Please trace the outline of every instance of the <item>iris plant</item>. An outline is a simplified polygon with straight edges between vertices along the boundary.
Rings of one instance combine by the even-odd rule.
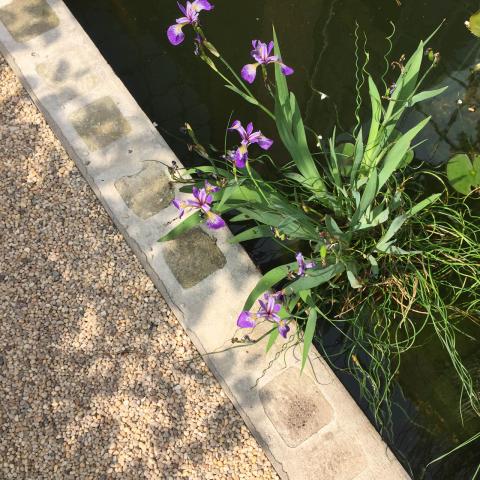
[[[209,0],[196,0],[192,2],[187,1],[186,6],[182,6],[179,2],[178,6],[184,16],[176,19],[176,23],[168,28],[167,33],[168,39],[172,45],[178,45],[182,43],[185,37],[182,29],[187,25],[197,26],[199,22],[199,14],[202,10],[209,11],[215,7],[207,1]]]
[[[220,188],[212,185],[207,181],[205,181],[205,187],[200,189],[194,186],[192,191],[193,199],[185,200],[174,199],[172,203],[180,212],[179,218],[182,218],[185,212],[191,210],[199,210],[205,217],[207,226],[212,229],[218,229],[225,226],[225,221],[218,215],[211,211],[211,203],[213,202],[213,198],[212,194],[220,190]]]
[[[253,123],[251,122],[247,125],[246,129],[244,128],[239,120],[234,121],[229,130],[236,130],[239,134],[241,138],[241,144],[233,155],[232,160],[234,161],[237,168],[244,168],[248,159],[248,147],[253,144],[258,144],[263,150],[267,150],[273,145],[273,141],[262,134],[261,131],[254,131]]]
[[[312,261],[310,262],[306,262],[301,252],[296,253],[296,259],[298,264],[298,268],[297,275],[300,276],[304,276],[306,271],[306,270],[315,268],[316,267],[316,263]]]
[[[258,320],[263,320],[277,324],[278,330],[281,336],[285,338],[290,329],[286,320],[280,318],[278,314],[281,309],[282,305],[278,300],[282,297],[277,294],[270,294],[266,293],[263,300],[258,300],[260,307],[258,312],[254,313],[250,311],[243,311],[238,318],[237,322],[237,326],[241,328],[252,328],[256,326]]]
[[[275,55],[270,55],[274,47],[274,42],[270,41],[268,45],[258,40],[252,40],[253,49],[250,54],[256,62],[254,63],[245,65],[242,69],[241,74],[243,79],[250,84],[255,81],[257,69],[260,65],[265,66],[272,63],[279,64],[284,75],[290,75],[295,72],[292,68],[284,64],[279,57]]]

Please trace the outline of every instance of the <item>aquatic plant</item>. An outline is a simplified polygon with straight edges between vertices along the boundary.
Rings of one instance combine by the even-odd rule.
[[[270,41],[268,45],[258,40],[252,40],[253,49],[250,54],[256,62],[252,64],[248,64],[243,67],[241,73],[243,79],[250,84],[253,83],[256,77],[257,68],[261,65],[266,78],[266,73],[265,66],[271,64],[276,64],[280,66],[282,74],[286,75],[290,75],[294,73],[294,70],[283,63],[278,55],[270,55],[274,47],[274,42]]]
[[[195,186],[192,189],[192,193],[193,199],[184,200],[178,199],[174,199],[172,203],[179,211],[179,218],[182,218],[185,212],[190,210],[194,210],[198,211],[201,217],[206,219],[206,224],[209,228],[214,229],[224,228],[225,224],[224,220],[218,215],[211,211],[211,205],[213,201],[213,197],[212,193],[218,192],[221,188],[213,186],[207,181],[205,181],[205,187],[200,189]]]
[[[241,312],[237,320],[237,326],[241,328],[254,328],[259,320],[265,321],[275,324],[279,334],[285,338],[290,330],[287,319],[281,318],[280,313],[282,306],[281,300],[283,299],[283,295],[278,293],[274,294],[265,294],[263,300],[257,300],[260,306],[257,312],[245,311]]]
[[[206,0],[196,0],[192,2],[188,1],[187,2],[185,7],[178,3],[179,8],[184,16],[177,19],[175,24],[169,27],[167,31],[167,35],[169,40],[172,45],[179,45],[184,41],[185,37],[183,30],[186,25],[191,25],[195,28],[199,26],[199,14],[202,10],[211,11],[214,7]]]
[[[253,144],[258,144],[263,150],[267,150],[273,145],[273,140],[267,138],[259,131],[254,132],[253,122],[248,123],[246,130],[242,125],[240,120],[234,121],[229,130],[233,130],[239,133],[241,140],[241,144],[235,152],[232,158],[234,161],[237,168],[244,168],[248,159],[248,147]]]
[[[196,54],[224,81],[226,87],[263,111],[275,124],[288,161],[276,162],[265,152],[256,158],[249,155],[248,148],[254,142],[267,151],[273,143],[250,125],[245,130],[238,119],[230,128],[240,133],[241,145],[235,150],[224,149],[223,156],[208,152],[189,130],[195,149],[208,161],[207,165],[175,173],[175,180],[191,186],[195,196],[202,179],[207,178],[221,188],[216,194],[216,213],[231,215],[231,222],[251,222],[256,224],[233,237],[232,243],[267,237],[279,243],[291,254],[292,262],[274,268],[265,274],[249,295],[237,321],[239,328],[253,328],[261,322],[271,322],[267,350],[282,336],[294,335],[303,343],[302,370],[306,363],[313,340],[333,366],[335,354],[328,353],[321,331],[327,327],[337,332],[342,338],[341,352],[347,359],[345,370],[355,378],[378,426],[386,432],[390,427],[394,379],[401,366],[402,354],[418,346],[420,334],[428,330],[445,349],[460,381],[459,406],[465,398],[474,412],[480,415],[480,401],[470,374],[457,348],[457,337],[464,335],[465,321],[480,324],[480,219],[473,214],[464,198],[452,196],[446,187],[444,176],[427,168],[410,169],[417,137],[429,121],[428,117],[403,132],[398,125],[407,110],[442,93],[446,89],[422,90],[422,84],[441,57],[427,48],[432,36],[421,42],[409,59],[392,62],[400,71],[383,96],[364,65],[358,67],[357,124],[351,134],[351,141],[339,144],[335,129],[326,142],[316,133],[310,140],[294,93],[289,90],[286,77],[294,72],[284,64],[275,30],[270,43],[254,41],[252,55],[257,63],[246,65],[238,74],[207,39],[197,22],[193,22]],[[272,98],[273,108],[262,104],[249,88],[260,66],[265,86]],[[172,229],[161,241],[170,240],[203,222],[203,217],[196,212]],[[367,132],[359,117],[364,80],[368,86],[371,108],[371,118]],[[277,171],[275,181],[264,178],[253,166],[264,163]],[[431,193],[424,192],[425,178],[434,189]],[[275,78],[268,77],[268,64],[273,64]],[[261,296],[258,313],[251,309]],[[426,59],[428,63],[427,71],[421,71]],[[307,258],[297,251],[300,244]],[[289,328],[295,322],[300,328]]]

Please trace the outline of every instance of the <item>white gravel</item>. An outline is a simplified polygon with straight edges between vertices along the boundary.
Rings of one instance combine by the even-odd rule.
[[[202,361],[188,362],[197,352],[88,186],[4,60],[0,58],[0,479],[76,479],[226,479],[277,478],[268,460],[219,386]]]

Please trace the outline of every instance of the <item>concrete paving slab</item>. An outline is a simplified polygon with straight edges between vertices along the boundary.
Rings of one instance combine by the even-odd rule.
[[[183,288],[187,289],[196,285],[216,271],[224,267],[226,263],[225,257],[217,246],[217,241],[199,228],[196,228],[185,233],[176,239],[166,243],[164,253],[165,259],[167,264],[177,280]]]
[[[111,97],[103,97],[74,112],[69,119],[75,129],[86,144],[90,151],[94,151],[105,147],[128,134],[131,130],[131,127]]]
[[[316,442],[310,443],[303,456],[299,457],[295,460],[295,467],[298,471],[302,471],[303,478],[307,480],[353,480],[361,474],[368,471],[368,465],[367,456],[360,446],[357,439],[346,435],[343,431],[333,430],[321,435]],[[385,472],[384,480],[390,480],[389,472]],[[302,462],[302,458],[304,459],[308,458],[308,462]],[[370,476],[369,478],[378,478]]]
[[[84,94],[90,91],[96,87],[101,80],[96,73],[82,67],[74,69],[72,62],[62,58],[60,59],[54,58],[38,64],[36,68],[37,73],[56,90],[59,102],[65,103],[71,100],[80,94]],[[83,50],[74,47],[70,52],[72,57],[83,57]]]
[[[134,175],[123,177],[115,182],[115,186],[128,207],[138,216],[144,220],[158,213],[169,205],[174,198],[173,190],[169,176],[166,175],[165,169],[160,163],[153,160],[146,160],[141,170]]]
[[[18,42],[23,43],[56,27],[59,25],[59,18],[50,6],[45,0],[14,0],[11,3],[0,9],[0,20],[6,27],[14,39]]]
[[[287,445],[293,448],[298,446],[331,422],[333,418],[333,410],[315,383],[306,373],[300,374],[300,370],[293,368],[288,368],[259,390],[260,399],[267,415],[278,432]]]

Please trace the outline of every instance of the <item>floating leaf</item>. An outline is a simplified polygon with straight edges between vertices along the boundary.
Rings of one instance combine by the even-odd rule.
[[[480,10],[479,10],[471,16],[469,20],[465,23],[467,27],[471,32],[474,36],[480,37]]]
[[[468,195],[473,187],[480,187],[480,156],[475,154],[473,164],[467,154],[457,154],[448,161],[447,166],[447,176],[450,183],[455,190],[465,195]]]

